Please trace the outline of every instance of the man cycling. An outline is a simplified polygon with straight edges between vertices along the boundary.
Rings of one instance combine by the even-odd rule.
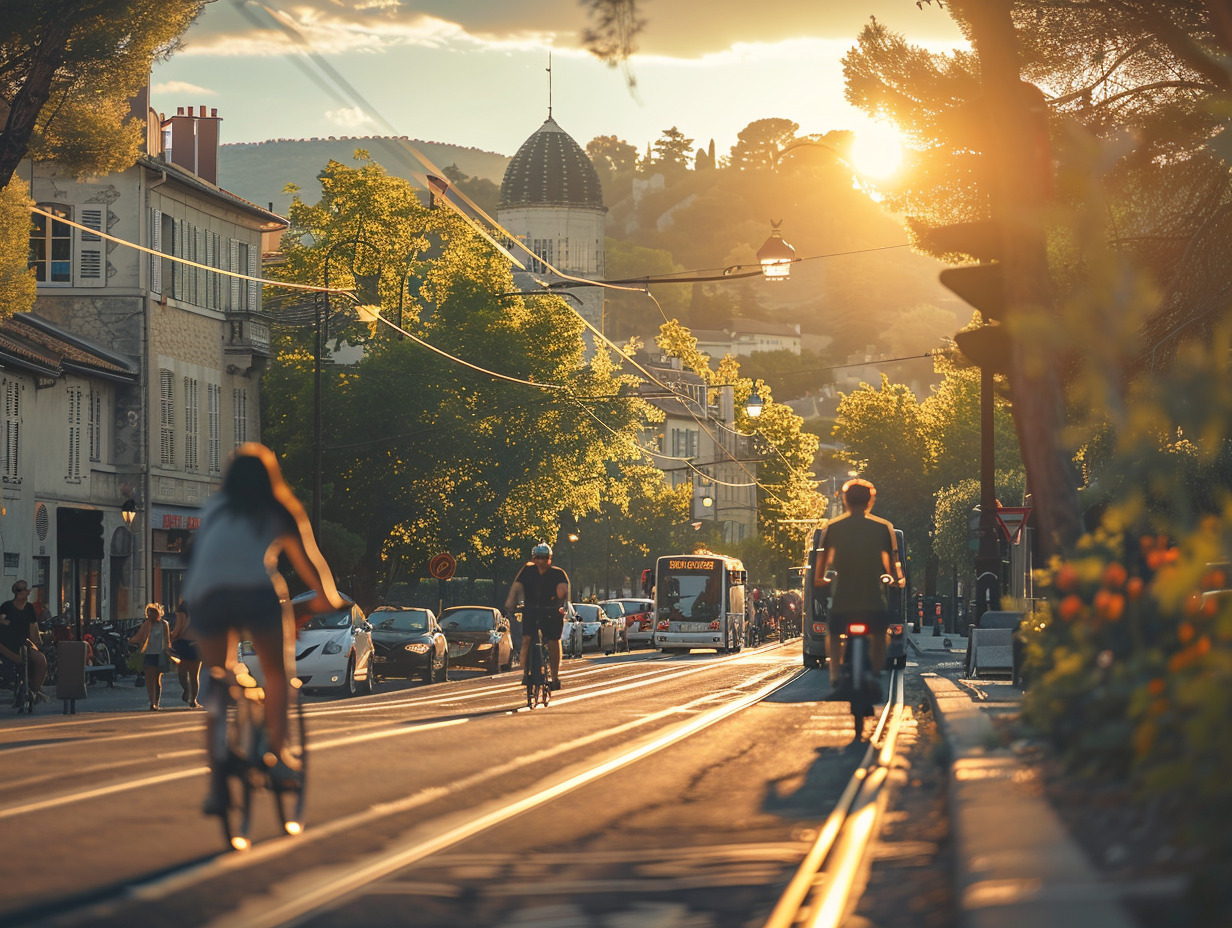
[[[836,573],[828,619],[827,652],[832,688],[838,688],[840,673],[839,636],[851,621],[866,621],[871,631],[871,663],[874,677],[878,678],[886,658],[889,619],[881,577],[889,574],[901,588],[905,583],[893,523],[870,514],[876,494],[875,486],[867,480],[856,478],[845,483],[841,490],[846,512],[828,523],[823,530],[813,581],[815,588],[831,584],[825,574],[832,569]]]
[[[26,649],[30,691],[38,701],[48,698],[41,690],[47,674],[47,659],[38,648],[37,643],[41,638],[38,626],[38,616],[34,605],[28,602],[29,584],[24,580],[19,580],[12,585],[13,599],[0,604],[0,656],[21,667],[23,661],[22,648]]]
[[[511,614],[518,601],[523,603],[523,630],[520,657],[524,670],[523,685],[529,682],[525,669],[528,665],[530,650],[536,631],[540,629],[549,652],[551,690],[560,690],[559,669],[562,651],[561,643],[564,615],[570,601],[570,580],[562,569],[551,565],[552,549],[547,543],[539,543],[532,550],[531,561],[522,568],[511,586],[505,605],[506,616]]]

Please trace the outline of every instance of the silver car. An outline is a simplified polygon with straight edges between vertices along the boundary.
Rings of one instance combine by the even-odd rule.
[[[582,651],[597,651],[601,653],[612,653],[616,648],[616,625],[598,605],[587,603],[572,603],[570,609],[580,620],[582,635]]]

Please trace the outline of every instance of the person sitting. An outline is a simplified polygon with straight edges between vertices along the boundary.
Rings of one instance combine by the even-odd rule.
[[[40,636],[35,608],[29,601],[29,584],[23,580],[19,580],[12,585],[13,598],[0,605],[0,656],[20,667],[28,661],[28,676],[30,691],[36,700],[44,700],[48,698],[41,690],[47,675],[47,660],[36,644]]]

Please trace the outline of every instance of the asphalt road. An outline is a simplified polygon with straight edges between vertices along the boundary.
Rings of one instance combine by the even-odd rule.
[[[259,796],[256,844],[248,853],[224,852],[221,830],[198,811],[205,787],[202,712],[141,712],[0,718],[0,756],[6,785],[0,815],[8,853],[0,894],[0,923],[17,925],[168,926],[360,925],[471,926],[743,926],[764,921],[861,758],[845,704],[818,701],[829,686],[822,671],[802,672],[799,641],[732,656],[703,652],[669,658],[647,651],[564,662],[564,686],[547,709],[525,710],[518,674],[459,674],[443,685],[383,684],[374,697],[312,701],[307,709],[311,752],[306,833],[294,838],[281,836],[270,800]]]

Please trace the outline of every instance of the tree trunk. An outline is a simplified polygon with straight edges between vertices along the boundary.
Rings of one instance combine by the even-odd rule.
[[[1072,451],[1061,443],[1065,420],[1063,396],[1055,351],[1037,334],[1063,324],[1052,297],[1045,247],[1043,210],[1050,196],[1051,168],[1041,96],[1020,80],[1016,38],[1010,16],[1010,0],[958,0],[970,21],[986,96],[983,106],[991,127],[986,158],[994,219],[1004,233],[1003,268],[1006,293],[1006,323],[1010,328],[1009,378],[1015,424],[1026,470],[1042,552],[1045,557],[1074,545],[1082,532]],[[1046,316],[1050,325],[1038,324]]]

